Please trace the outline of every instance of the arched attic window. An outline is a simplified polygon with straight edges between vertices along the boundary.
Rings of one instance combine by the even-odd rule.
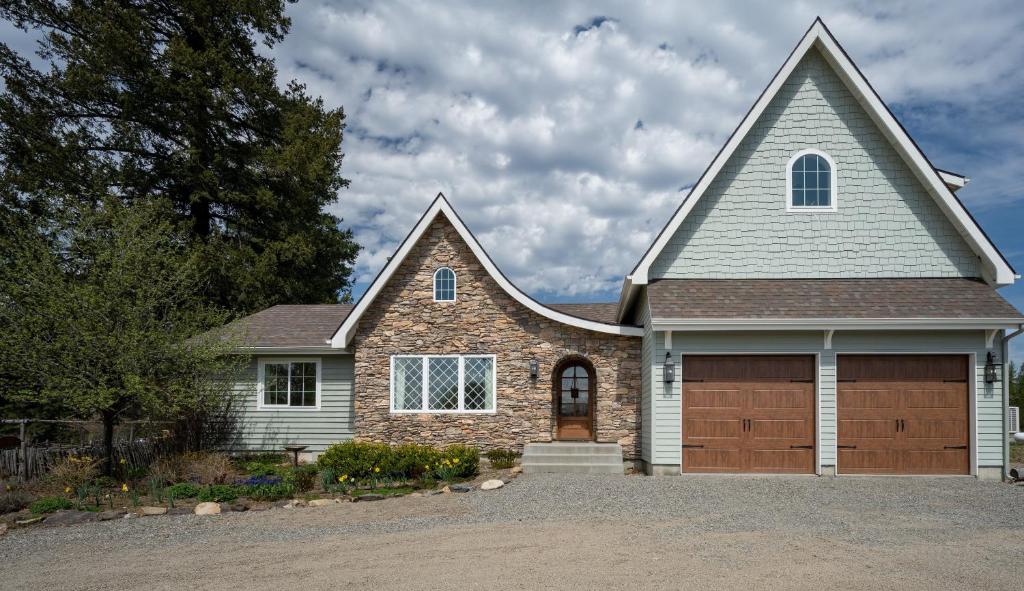
[[[796,153],[787,163],[787,211],[835,211],[837,198],[836,185],[836,167],[834,162],[825,152],[809,149]]]
[[[456,295],[456,276],[453,270],[448,267],[441,267],[435,271],[433,281],[434,297],[434,301],[441,302],[451,302],[455,301]]]

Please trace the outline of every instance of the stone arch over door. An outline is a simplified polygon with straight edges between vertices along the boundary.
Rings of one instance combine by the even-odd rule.
[[[564,357],[555,364],[552,374],[552,400],[555,423],[554,439],[558,440],[593,441],[596,434],[595,421],[597,384],[597,373],[592,362],[584,356],[575,354]]]

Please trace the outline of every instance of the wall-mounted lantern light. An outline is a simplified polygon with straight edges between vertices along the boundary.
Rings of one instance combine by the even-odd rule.
[[[984,379],[986,383],[994,383],[999,381],[999,369],[1001,369],[1001,364],[998,363],[998,357],[992,352],[987,352],[986,363],[984,370]]]
[[[536,380],[539,375],[539,363],[536,359],[532,359],[529,363],[529,375],[532,380]]]
[[[663,379],[665,383],[672,383],[675,379],[675,365],[670,352],[669,351],[666,355],[663,367]]]

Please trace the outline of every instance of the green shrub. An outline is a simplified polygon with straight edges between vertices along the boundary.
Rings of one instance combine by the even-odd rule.
[[[264,484],[238,487],[237,492],[254,500],[261,501],[273,501],[285,498],[290,498],[294,496],[296,492],[296,488],[292,483],[285,482],[274,484]]]
[[[412,444],[405,444],[393,448],[393,455],[391,464],[388,468],[388,474],[406,479],[418,478],[431,471],[441,456],[441,452],[431,446]]]
[[[319,457],[318,464],[321,469],[331,468],[339,475],[346,475],[351,479],[362,480],[373,477],[381,477],[387,474],[394,464],[394,455],[391,448],[387,444],[363,442],[347,441],[329,446]]]
[[[456,444],[446,447],[441,453],[441,461],[448,460],[455,466],[454,471],[454,477],[459,478],[468,478],[476,476],[479,471],[479,452],[476,447]]]
[[[30,511],[34,514],[52,513],[58,510],[67,509],[72,509],[75,503],[64,497],[44,497],[32,503],[29,507]]]
[[[200,502],[232,502],[238,498],[238,488],[232,485],[218,484],[210,485],[200,491],[197,497]]]
[[[494,449],[489,451],[485,454],[493,468],[498,469],[506,469],[514,467],[519,454],[513,450],[503,449]]]
[[[164,491],[166,494],[176,499],[194,498],[200,495],[203,489],[195,484],[184,482],[167,487]]]
[[[309,491],[314,487],[318,473],[318,469],[316,465],[308,464],[289,468],[283,471],[282,475],[284,483],[292,485],[296,491],[303,492]]]

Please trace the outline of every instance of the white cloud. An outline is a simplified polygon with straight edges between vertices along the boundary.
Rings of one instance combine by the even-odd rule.
[[[1005,122],[997,104],[1021,95],[1024,15],[1011,3],[888,2],[882,11],[871,4],[767,3],[741,7],[731,3],[627,5],[584,3],[512,3],[484,8],[470,2],[435,4],[388,2],[340,3],[302,2],[288,8],[294,24],[284,43],[274,49],[282,80],[298,78],[333,106],[344,105],[348,118],[344,172],[353,181],[336,206],[365,248],[357,264],[357,281],[365,284],[374,276],[437,192],[443,190],[504,272],[530,293],[577,299],[609,299],[660,228],[728,136],[819,11],[879,92],[907,119],[945,127],[931,156],[936,165],[964,172],[976,180],[964,195],[973,208],[1016,197],[1007,189],[1020,183],[983,159],[960,155],[954,142],[963,134],[955,125],[966,117],[987,126],[1006,153],[1022,153],[1022,121]]]

